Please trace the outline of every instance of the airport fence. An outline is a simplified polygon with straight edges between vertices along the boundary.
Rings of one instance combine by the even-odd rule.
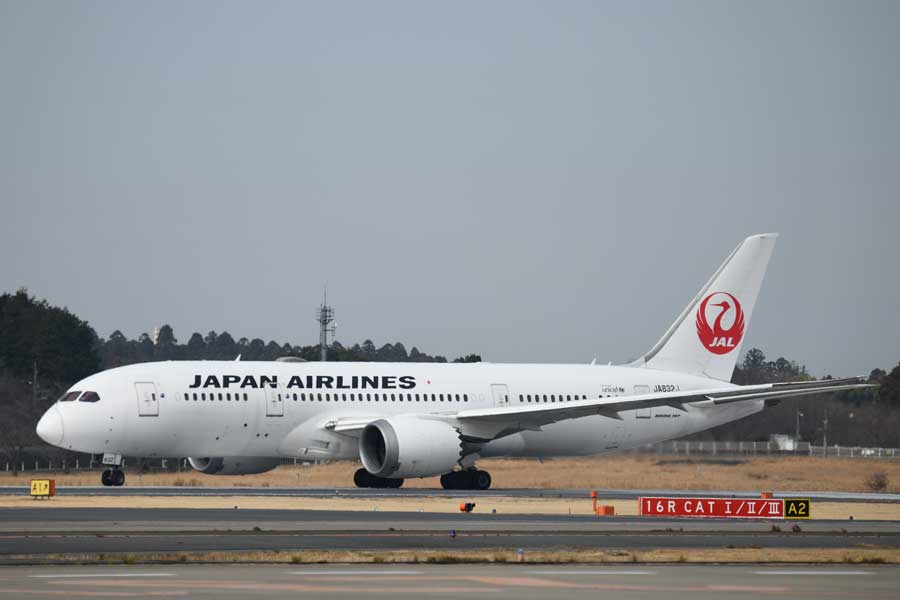
[[[798,442],[789,446],[773,441],[748,442],[736,441],[680,441],[676,440],[644,446],[629,451],[633,453],[646,453],[664,455],[732,455],[749,456],[762,455],[769,456],[830,457],[883,459],[900,459],[900,450],[893,448],[846,446],[835,445],[829,446],[814,445],[808,442]]]

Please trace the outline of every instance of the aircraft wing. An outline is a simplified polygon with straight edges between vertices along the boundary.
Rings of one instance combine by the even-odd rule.
[[[459,411],[453,417],[458,424],[461,433],[472,441],[487,441],[525,430],[539,430],[543,425],[591,415],[599,415],[621,420],[620,412],[663,406],[667,406],[686,411],[685,404],[698,407],[719,405],[754,400],[768,400],[878,386],[864,383],[864,379],[858,377],[849,379],[723,387],[675,392],[641,394],[626,396],[591,399],[551,404],[541,403]]]

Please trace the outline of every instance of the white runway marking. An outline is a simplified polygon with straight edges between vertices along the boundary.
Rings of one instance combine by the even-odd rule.
[[[656,571],[632,570],[570,570],[566,571],[554,570],[541,570],[537,571],[531,571],[530,574],[541,575],[655,575]]]
[[[754,571],[751,573],[758,575],[792,575],[829,576],[847,576],[870,575],[874,573],[867,571],[830,570],[766,570],[764,571]]]
[[[107,573],[99,574],[59,574],[37,575],[29,575],[30,578],[58,579],[65,578],[132,578],[155,577],[170,577],[174,575],[170,573],[131,573],[127,574]]]
[[[418,575],[423,573],[422,571],[406,570],[339,570],[334,570],[300,571],[292,571],[288,574],[299,575]]]

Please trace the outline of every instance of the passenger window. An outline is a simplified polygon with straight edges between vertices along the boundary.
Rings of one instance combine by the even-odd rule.
[[[467,395],[465,393],[463,396],[463,401],[466,402],[468,401]]]
[[[196,401],[198,400],[198,396],[197,393],[193,393],[193,400]]]
[[[95,392],[89,391],[83,394],[79,399],[80,402],[87,402],[91,403],[98,402],[100,399],[99,395]]]
[[[243,400],[246,401],[248,400],[248,395],[249,394],[245,393],[243,395]]]
[[[218,400],[221,401],[223,400],[223,395],[222,393],[218,393]]]
[[[206,395],[205,393],[201,393],[201,400],[204,401],[206,400]]]
[[[184,393],[184,398],[185,400],[189,400],[189,395],[188,393]]]

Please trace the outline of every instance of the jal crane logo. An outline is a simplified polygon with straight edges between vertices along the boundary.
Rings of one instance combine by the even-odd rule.
[[[745,320],[743,311],[739,301],[732,294],[725,292],[714,292],[704,298],[697,312],[696,325],[698,338],[706,349],[715,354],[722,355],[729,353],[738,346],[743,336]],[[714,319],[712,326],[708,323],[711,315]]]

